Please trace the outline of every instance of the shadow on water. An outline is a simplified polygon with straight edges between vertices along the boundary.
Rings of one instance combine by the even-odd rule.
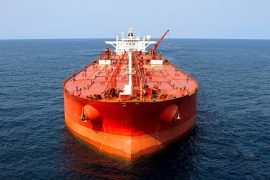
[[[179,141],[175,142],[156,154],[139,159],[135,161],[131,162],[98,152],[98,150],[91,148],[76,138],[66,129],[63,130],[63,139],[62,143],[63,153],[58,159],[63,171],[61,175],[65,177],[69,177],[73,178],[80,177],[90,177],[110,179],[125,179],[129,178],[136,179],[152,178],[157,179],[164,177],[165,174],[167,178],[180,177],[187,179],[196,174],[196,168],[194,158],[196,158],[197,144],[196,140],[198,132],[198,128],[196,125],[189,134]]]

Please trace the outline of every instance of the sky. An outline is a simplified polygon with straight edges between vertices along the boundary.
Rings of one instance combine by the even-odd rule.
[[[132,27],[136,35],[142,35],[149,34],[153,37],[158,37],[168,29],[171,29],[168,38],[207,38],[230,39],[270,39],[270,0],[132,0],[134,1],[126,0],[0,0],[0,39],[44,39],[67,38],[111,38],[122,32],[126,32],[129,27]]]

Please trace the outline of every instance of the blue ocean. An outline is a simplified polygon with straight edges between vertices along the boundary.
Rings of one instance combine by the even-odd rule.
[[[64,122],[63,95],[63,82],[67,77],[87,64],[94,59],[107,47],[104,43],[105,39],[66,39],[61,40],[0,40],[0,175],[0,179],[270,179],[270,40],[228,40],[166,39],[158,49],[172,62],[195,77],[200,84],[198,102],[197,123],[191,133],[181,140],[169,146],[158,154],[140,159],[131,163],[101,153],[94,149],[89,147],[69,133]]]

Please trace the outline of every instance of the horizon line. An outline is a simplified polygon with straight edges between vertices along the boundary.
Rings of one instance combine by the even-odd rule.
[[[69,38],[67,37],[61,38],[62,37],[58,38],[0,38],[0,41],[11,40],[73,40],[92,39],[115,39],[115,37],[96,37],[98,38],[90,37],[84,37],[86,38],[78,37],[73,37]],[[196,40],[270,40],[270,38],[206,38],[196,37],[192,38],[174,37],[169,37],[164,39],[179,39]],[[159,37],[154,37],[151,39],[159,39]]]

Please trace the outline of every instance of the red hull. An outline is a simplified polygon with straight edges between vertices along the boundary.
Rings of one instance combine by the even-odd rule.
[[[163,148],[167,144],[180,138],[188,132],[195,124],[196,115],[197,93],[184,97],[171,100],[153,103],[143,102],[136,103],[130,102],[114,102],[116,103],[108,102],[90,101],[76,97],[67,93],[64,93],[65,111],[65,119],[67,127],[76,135],[88,143],[103,151],[130,159],[134,159],[147,154],[155,152]],[[96,123],[81,120],[81,110],[87,104],[91,105],[102,114],[102,122]],[[173,105],[177,105],[179,109],[180,118],[169,123],[165,122],[160,119],[161,114],[164,110]]]

